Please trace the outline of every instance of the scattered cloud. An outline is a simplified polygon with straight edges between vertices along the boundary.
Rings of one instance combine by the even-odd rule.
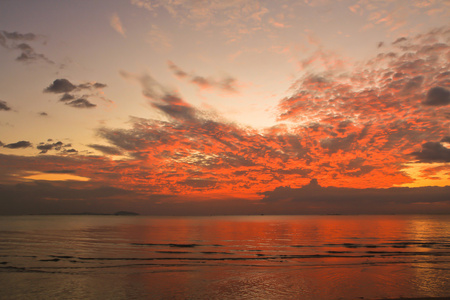
[[[97,105],[90,102],[87,98],[92,97],[96,97],[101,99],[105,99],[101,94],[101,90],[108,86],[102,83],[96,82],[89,82],[83,83],[76,85],[72,84],[69,80],[63,78],[54,80],[43,92],[46,93],[62,94],[59,100],[69,106],[77,108],[93,108],[97,106]],[[109,102],[111,102],[110,100],[106,99]]]
[[[126,37],[125,32],[125,30],[119,17],[117,13],[115,13],[111,16],[110,20],[110,24],[113,29],[124,37]]]
[[[29,43],[34,42],[38,40],[38,36],[32,33],[28,33],[24,34],[15,32],[0,31],[0,46],[1,46],[7,49],[16,51],[20,53],[15,60],[26,63],[30,63],[38,61],[42,61],[51,64],[55,63],[52,61],[43,54],[37,53],[34,49]]]
[[[218,29],[232,41],[253,32],[260,31],[263,27],[267,29],[283,25],[281,22],[274,22],[270,23],[265,20],[270,12],[259,0],[237,0],[226,2],[218,0],[208,1],[191,1],[187,0],[173,1],[155,0],[157,1],[143,0],[130,0],[131,4],[149,10],[153,16],[168,15],[182,26],[190,26],[198,30],[207,30],[211,27]]]
[[[52,140],[50,140],[46,142],[47,143],[42,142],[36,146],[36,149],[41,150],[40,154],[45,154],[49,151],[52,150],[64,152],[68,151],[73,146],[70,144],[64,144],[64,143],[60,141],[53,143],[52,144]]]
[[[19,141],[19,142],[3,145],[3,147],[11,149],[16,149],[32,147],[32,144],[28,141]]]

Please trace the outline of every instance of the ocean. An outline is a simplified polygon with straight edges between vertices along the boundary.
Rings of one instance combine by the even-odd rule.
[[[450,215],[325,216],[228,216],[182,217],[65,215],[61,216],[0,216],[0,299],[315,299],[383,299],[423,297],[450,297]]]

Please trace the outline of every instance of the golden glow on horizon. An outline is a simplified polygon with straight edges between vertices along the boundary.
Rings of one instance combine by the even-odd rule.
[[[406,168],[402,170],[409,177],[413,180],[412,182],[403,184],[397,186],[404,187],[419,187],[434,186],[438,186],[442,187],[450,185],[450,174],[448,170],[450,167],[450,163],[408,163],[410,164],[405,164]]]
[[[75,175],[69,174],[56,174],[42,173],[38,173],[36,174],[35,174],[23,177],[25,179],[35,180],[56,181],[81,181],[85,182],[86,181],[90,181],[90,178]]]

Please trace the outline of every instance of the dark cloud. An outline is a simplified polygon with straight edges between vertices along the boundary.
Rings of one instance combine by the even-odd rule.
[[[5,101],[0,100],[0,111],[8,111],[12,109],[7,105],[7,103]]]
[[[32,42],[37,40],[38,36],[32,33],[28,33],[24,34],[16,32],[12,32],[0,31],[0,45],[8,49],[14,50],[18,50],[21,54],[15,60],[26,63],[38,61],[43,61],[51,64],[55,63],[49,59],[44,55],[36,52],[32,46],[28,43],[23,42]]]
[[[59,141],[55,143],[40,143],[36,148],[39,150],[41,150],[40,154],[44,154],[48,152],[50,150],[54,150],[59,151],[63,148],[61,147],[70,147],[70,145],[65,145],[60,141]]]
[[[92,86],[97,89],[101,89],[107,87],[107,85],[105,84],[96,82],[96,84],[95,82]]]
[[[44,173],[53,174],[72,174],[76,173],[76,170],[46,170],[48,171],[44,171]]]
[[[67,93],[65,93],[61,96],[60,101],[64,102],[68,101],[76,99],[74,98],[76,97],[72,95]]]
[[[97,105],[90,102],[86,99],[82,98],[78,99],[68,102],[65,104],[68,105],[72,107],[79,108],[93,108],[97,106]]]
[[[438,213],[448,202],[448,196],[450,192],[450,186],[444,187],[428,187],[414,188],[400,187],[384,189],[378,189],[374,188],[366,189],[362,189],[331,187],[322,187],[314,178],[309,184],[301,188],[279,187],[271,191],[261,193],[264,197],[262,202],[281,209],[286,213],[290,210],[292,214],[299,213],[307,214],[326,213],[359,214],[362,213],[377,214],[384,213]]]
[[[427,142],[422,145],[422,150],[418,152],[414,152],[411,154],[415,156],[415,157],[421,161],[428,162],[450,162],[450,149],[445,147],[439,142]],[[444,137],[443,141],[446,140]]]
[[[93,83],[87,82],[89,83],[83,83],[78,85],[77,88],[81,90],[86,89],[101,89],[107,87],[107,85],[102,83],[98,83],[98,82]]]
[[[3,147],[12,149],[27,148],[32,146],[32,144],[28,141],[20,141],[18,142],[4,145]]]
[[[11,32],[1,31],[1,35],[2,34],[8,39],[12,40],[27,41],[31,41],[36,39],[37,37],[35,34],[31,33],[22,34],[17,32]]]
[[[120,74],[125,78],[137,80],[141,85],[143,95],[151,100],[151,105],[162,112],[173,120],[184,121],[196,121],[199,117],[199,111],[186,102],[179,96],[177,92],[158,83],[154,78],[147,74],[139,76],[124,71],[120,71]]]
[[[71,149],[64,150],[65,153],[70,153],[68,154],[72,153],[76,153],[79,152],[75,149],[71,148]]]
[[[76,89],[76,86],[72,84],[69,80],[65,79],[57,79],[55,80],[54,80],[52,84],[50,84],[45,90],[44,88],[44,92],[51,93],[67,93],[72,91]]]
[[[45,55],[37,53],[35,51],[30,45],[25,43],[18,44],[15,48],[21,50],[21,54],[15,59],[18,61],[28,63],[28,62],[32,62],[37,60],[41,60],[51,64],[55,63],[54,62],[48,59]]]
[[[392,43],[393,45],[401,43],[407,41],[407,38],[405,37],[401,37],[397,39]]]
[[[425,101],[421,102],[425,105],[432,106],[442,106],[450,104],[450,92],[448,89],[441,87],[433,87],[427,93]]]
[[[94,144],[93,144],[88,145],[88,146],[105,154],[110,155],[121,155],[122,153],[123,152],[119,149],[115,147],[102,145]]]
[[[92,83],[90,82],[77,85],[72,84],[69,80],[63,78],[54,80],[48,87],[44,89],[44,92],[51,93],[60,94],[64,94],[60,97],[60,101],[65,103],[65,104],[75,108],[93,108],[97,106],[97,105],[90,102],[87,98],[92,97],[96,97],[104,100],[109,102],[113,101],[106,99],[100,95],[98,91],[95,91],[103,88],[107,86],[106,84],[95,82]],[[84,91],[86,94],[79,94]]]
[[[442,138],[441,142],[444,143],[450,143],[450,136],[445,136],[447,137]]]
[[[49,115],[45,112],[44,112],[37,113],[41,116],[46,117]]]
[[[95,89],[101,89],[107,87],[107,85],[102,83],[94,82],[96,83],[84,83],[77,85],[72,84],[69,80],[62,78],[64,79],[57,79],[44,90],[44,92],[60,94],[58,93],[64,93],[61,99],[61,101],[69,100],[73,99],[73,95],[67,94],[73,91],[77,91]]]

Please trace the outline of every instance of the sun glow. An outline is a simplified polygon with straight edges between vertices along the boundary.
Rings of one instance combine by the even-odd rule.
[[[442,187],[450,185],[450,163],[410,163],[405,165],[407,167],[402,170],[409,177],[413,180],[412,182],[403,184],[397,186],[406,187],[419,187],[434,186],[438,186]]]
[[[22,178],[25,178],[23,179],[34,180],[56,181],[90,181],[90,178],[75,175],[71,174],[56,174],[42,173],[38,173],[36,174],[30,175]]]

